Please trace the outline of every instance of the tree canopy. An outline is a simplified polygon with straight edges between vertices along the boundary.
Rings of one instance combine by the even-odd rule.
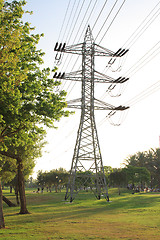
[[[56,93],[55,88],[59,83],[52,78],[49,78],[51,72],[49,68],[41,69],[40,66],[43,62],[42,58],[44,54],[41,50],[37,50],[36,46],[39,40],[42,35],[30,33],[34,30],[28,22],[23,23],[22,18],[24,13],[23,6],[25,5],[25,1],[13,1],[9,3],[5,1],[1,10],[1,15],[0,30],[1,28],[0,40],[1,44],[0,53],[1,58],[0,63],[0,143],[0,150],[2,151],[6,150],[11,141],[18,145],[20,140],[22,142],[24,137],[26,143],[28,131],[32,128],[36,130],[41,126],[45,125],[49,127],[54,127],[54,121],[59,120],[63,116],[68,116],[68,111],[65,111],[66,104],[65,100],[66,92],[62,91]],[[20,132],[23,137],[21,140],[17,139],[17,132]]]
[[[44,68],[40,66],[43,64],[43,54],[42,50],[37,49],[37,45],[43,34],[35,34],[34,30],[28,22],[23,22],[22,17],[26,12],[22,9],[26,3],[24,0],[16,1],[17,0],[9,1],[1,0],[0,3],[0,159],[2,163],[3,158],[1,156],[6,156],[8,161],[12,158],[16,160],[21,202],[21,213],[28,212],[25,205],[24,177],[23,174],[24,166],[40,154],[40,150],[43,145],[41,142],[45,135],[45,131],[44,126],[51,127],[55,127],[54,122],[60,120],[62,116],[68,116],[69,112],[65,110],[66,104],[65,98],[66,96],[66,92],[62,90],[58,92],[56,87],[61,83],[56,81],[50,76],[52,72],[49,68]],[[0,227],[4,225],[0,221]],[[0,214],[0,218],[2,215],[2,210]],[[22,206],[23,204],[24,210],[22,210]]]
[[[135,154],[128,157],[125,161],[125,165],[128,166],[140,167],[144,167],[149,171],[150,175],[150,182],[151,188],[159,188],[160,190],[160,149],[150,149],[150,150],[142,152],[138,152]]]

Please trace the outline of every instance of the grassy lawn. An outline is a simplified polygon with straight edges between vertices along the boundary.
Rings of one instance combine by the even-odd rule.
[[[160,194],[156,193],[141,193],[131,194],[131,192],[123,191],[119,197],[116,189],[110,189],[109,192],[111,202],[107,203],[105,199],[100,200],[96,200],[93,194],[88,192],[79,193],[77,197],[73,203],[63,201],[64,197],[64,192],[60,193],[48,193],[46,192],[37,194],[30,190],[26,191],[29,214],[25,215],[18,215],[19,209],[18,207],[9,208],[5,203],[4,206],[4,210],[6,229],[0,230],[0,240],[7,240],[13,239],[20,240],[26,240],[30,239],[39,240],[59,239],[76,240],[90,239],[94,240],[107,239],[138,239],[142,240],[145,239],[149,240],[156,239],[156,240],[160,239]],[[5,190],[3,194],[15,203],[15,198],[14,194],[9,194],[9,191]]]

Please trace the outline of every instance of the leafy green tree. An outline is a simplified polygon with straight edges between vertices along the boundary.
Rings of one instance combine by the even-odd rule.
[[[114,171],[112,167],[110,166],[104,166],[104,172],[106,179],[107,185],[109,182],[109,175]]]
[[[45,125],[48,127],[54,127],[54,121],[59,120],[63,116],[68,116],[69,112],[64,110],[66,106],[65,98],[66,94],[64,91],[57,92],[53,89],[60,83],[49,78],[50,72],[49,68],[40,70],[40,66],[43,62],[42,58],[44,54],[41,50],[37,50],[36,46],[41,36],[38,34],[31,34],[32,29],[28,22],[24,23],[22,17],[24,13],[23,6],[25,5],[25,1],[13,1],[9,3],[6,1],[1,1],[0,17],[0,67],[0,154],[17,160],[20,198],[21,200],[21,208],[20,213],[27,213],[28,211],[26,207],[24,182],[23,171],[23,159],[21,149],[25,150],[25,146],[30,146],[31,139],[29,135],[39,133],[39,131],[45,131],[41,128]],[[4,226],[0,222],[0,226]]]
[[[118,188],[119,196],[120,194],[120,187],[121,187],[125,184],[127,183],[126,172],[122,170],[124,169],[118,169],[116,170],[111,172],[109,176],[109,181],[110,185],[117,186]]]
[[[20,142],[18,147],[13,141],[10,147],[9,145],[7,152],[1,152],[2,155],[7,156],[10,158],[16,159],[17,172],[18,188],[20,200],[20,212],[21,214],[28,213],[27,206],[26,207],[25,187],[25,180],[24,176],[30,174],[32,170],[35,165],[33,160],[41,155],[41,149],[43,145],[42,138],[43,140],[43,132],[42,134],[34,131],[36,130],[34,129],[28,133],[28,137],[26,140],[26,144],[24,145]],[[20,135],[18,139],[20,139],[21,135]]]
[[[147,183],[148,185],[150,178],[150,174],[148,170],[144,167],[138,167],[132,166],[128,166],[128,167],[123,169],[122,171],[126,174],[127,180],[127,182],[132,184],[132,186],[139,185],[140,185],[143,190],[145,184]]]
[[[3,213],[3,209],[2,196],[3,198],[2,193],[1,181],[1,177],[0,180],[0,229],[5,227],[4,217]]]
[[[51,188],[53,184],[55,187],[56,192],[59,190],[57,189],[61,189],[61,186],[65,185],[68,179],[68,173],[65,169],[61,168],[57,169],[54,169],[48,172],[46,170],[45,172],[39,171],[37,177],[37,185],[43,187],[45,186],[46,187],[50,189],[51,192]]]
[[[158,148],[154,150],[152,148],[152,156],[153,154],[152,160],[152,164],[154,161],[154,165],[151,165],[155,168],[153,169],[152,167],[152,173],[151,171],[153,178],[154,176],[154,182],[153,179],[151,179],[155,186],[160,189],[160,149]],[[148,159],[149,157],[149,152],[148,154]]]
[[[16,168],[17,168],[16,164],[16,160],[11,158],[7,158],[6,156],[1,156],[0,159],[0,174],[3,184],[6,185],[13,180],[16,174]]]
[[[150,150],[143,152],[139,152],[135,154],[128,157],[125,161],[125,165],[127,166],[144,167],[150,172],[150,182],[151,188],[156,187],[160,188],[160,179],[159,175],[160,171],[160,150],[158,149],[150,149]]]

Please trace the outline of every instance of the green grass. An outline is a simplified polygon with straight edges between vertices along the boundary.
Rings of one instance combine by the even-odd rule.
[[[156,239],[156,240],[160,239],[160,194],[156,193],[146,193],[148,194],[138,193],[132,195],[131,192],[125,191],[119,196],[116,189],[110,189],[109,193],[111,202],[107,203],[105,199],[100,200],[96,200],[93,194],[88,192],[79,193],[77,197],[73,203],[63,201],[64,197],[64,193],[49,193],[37,194],[30,190],[26,191],[29,214],[25,215],[18,215],[19,207],[10,208],[4,203],[4,212],[6,229],[0,230],[0,240],[26,240],[30,239],[35,240],[63,239],[72,240],[84,240],[93,239],[91,240],[112,239],[138,239],[142,240],[145,239],[149,240]],[[3,194],[15,203],[15,198],[14,194],[9,194],[7,190]]]

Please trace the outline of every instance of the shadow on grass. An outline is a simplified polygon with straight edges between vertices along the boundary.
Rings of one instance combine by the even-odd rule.
[[[28,208],[31,213],[30,215],[26,215],[22,216],[14,212],[18,210],[18,208],[11,213],[5,214],[5,217],[9,217],[20,216],[14,219],[14,224],[19,224],[20,220],[22,223],[27,221],[32,222],[58,222],[76,220],[74,221],[79,221],[90,218],[91,220],[93,216],[102,214],[104,215],[109,215],[116,214],[117,212],[121,213],[133,211],[137,212],[144,211],[150,208],[154,207],[160,203],[160,195],[148,194],[142,194],[136,193],[138,194],[124,193],[119,196],[116,194],[111,195],[111,201],[113,202],[108,202],[104,199],[100,200],[96,200],[93,194],[89,192],[81,192],[77,197],[72,204],[68,203],[67,205],[64,200],[64,193],[53,194],[36,195],[36,199],[34,196],[31,196],[28,206]]]

